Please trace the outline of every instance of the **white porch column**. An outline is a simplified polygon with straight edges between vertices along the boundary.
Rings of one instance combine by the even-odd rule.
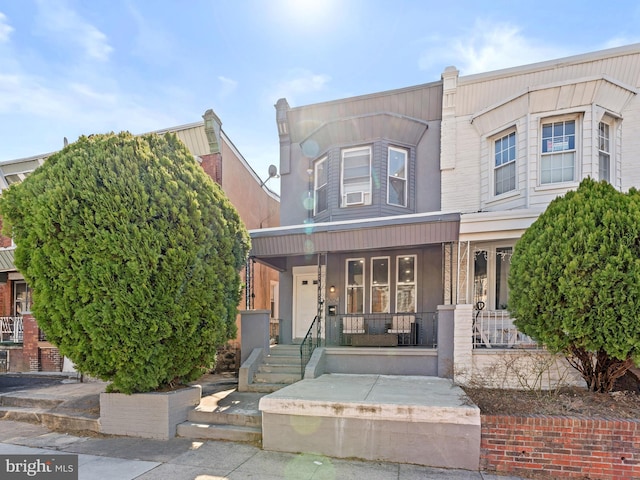
[[[460,304],[455,306],[454,317],[453,350],[453,379],[456,384],[465,384],[472,377],[473,363],[473,304]]]

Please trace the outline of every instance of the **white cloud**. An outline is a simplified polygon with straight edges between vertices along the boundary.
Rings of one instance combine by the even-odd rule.
[[[224,98],[229,96],[237,89],[238,83],[237,81],[223,76],[217,76],[220,83],[219,97]]]
[[[317,74],[307,70],[292,70],[289,74],[289,78],[282,81],[273,89],[269,96],[272,105],[280,98],[286,98],[291,105],[295,104],[294,98],[301,97],[324,90],[331,80],[330,76],[323,74]]]
[[[460,70],[462,75],[466,75],[533,63],[560,57],[573,53],[564,51],[556,45],[546,45],[541,41],[525,37],[518,26],[506,23],[500,24],[478,20],[470,32],[465,32],[464,36],[452,39],[447,42],[431,48],[430,52],[423,54],[419,60],[420,69],[426,70],[436,65],[454,65]],[[440,55],[433,55],[433,51],[446,52]]]
[[[96,27],[85,20],[75,11],[68,7],[62,2],[53,2],[46,0],[39,0],[38,5],[39,10],[38,20],[42,30],[55,35],[55,40],[63,43],[68,42],[82,49],[88,58],[102,62],[107,61],[113,49],[109,44],[107,36]]]
[[[0,43],[8,42],[10,35],[14,30],[14,29],[8,22],[7,16],[0,11]]]

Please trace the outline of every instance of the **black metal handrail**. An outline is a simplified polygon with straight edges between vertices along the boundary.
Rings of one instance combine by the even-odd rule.
[[[321,319],[320,315],[316,315],[307,332],[300,346],[301,364],[301,375],[303,379],[306,366],[310,359],[315,349],[321,345],[321,337],[320,333],[321,329]],[[315,342],[314,339],[314,325],[316,331]]]

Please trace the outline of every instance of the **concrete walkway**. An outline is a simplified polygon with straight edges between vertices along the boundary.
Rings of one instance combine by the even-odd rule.
[[[474,471],[442,469],[407,464],[332,458],[327,456],[266,451],[249,444],[218,441],[199,441],[183,438],[173,438],[167,441],[102,435],[90,432],[78,433],[61,428],[62,422],[52,430],[43,425],[15,421],[6,418],[0,421],[0,455],[15,454],[78,454],[79,480],[127,480],[131,479],[154,480],[170,479],[174,480],[271,479],[365,479],[369,480],[386,479],[410,480],[417,479],[467,479],[480,480],[516,479],[520,477],[505,477]],[[31,388],[22,394],[26,397],[63,401],[55,406],[56,414],[97,416],[95,398],[106,384],[99,382],[79,383],[68,378],[64,383],[52,386]],[[202,378],[203,395],[209,395],[228,388],[233,379],[214,376]]]

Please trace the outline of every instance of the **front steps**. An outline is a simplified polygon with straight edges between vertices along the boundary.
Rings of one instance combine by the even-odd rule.
[[[246,386],[246,391],[261,393],[271,393],[298,381],[302,378],[301,372],[300,345],[275,345],[270,347],[269,353],[260,365],[253,378],[253,382]]]
[[[256,393],[238,392],[234,387],[202,398],[200,404],[188,413],[187,421],[177,426],[177,436],[195,439],[219,440],[260,444],[262,436],[262,429],[261,414],[258,408],[259,399],[264,395]]]

